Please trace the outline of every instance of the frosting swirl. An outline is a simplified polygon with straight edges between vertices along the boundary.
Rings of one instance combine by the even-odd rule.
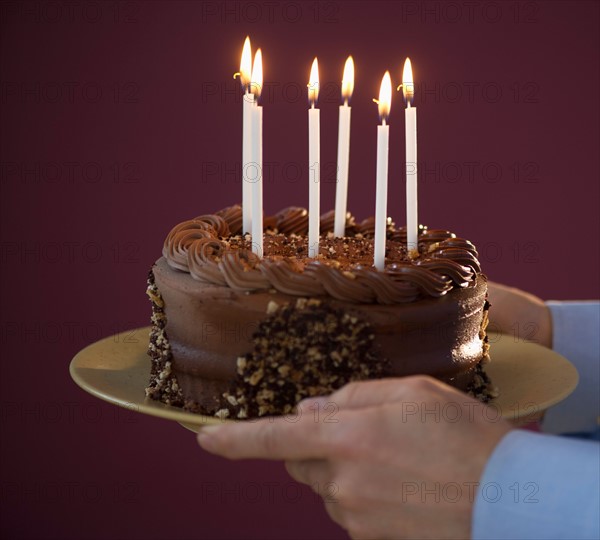
[[[277,213],[275,217],[277,218],[276,225],[278,231],[284,234],[290,234],[294,233],[300,235],[306,235],[308,232],[308,212],[306,209],[298,207],[289,207]]]
[[[386,269],[381,272],[371,267],[374,220],[369,218],[357,224],[349,213],[346,222],[346,237],[334,239],[331,233],[333,226],[333,212],[328,212],[321,217],[322,239],[319,256],[313,260],[306,256],[306,236],[308,229],[308,211],[299,207],[285,208],[273,216],[265,217],[265,255],[262,260],[252,252],[250,241],[242,237],[242,209],[238,204],[209,215],[203,215],[176,225],[168,234],[163,247],[163,255],[171,268],[189,273],[193,279],[209,284],[227,287],[240,292],[264,291],[272,289],[294,296],[329,296],[346,302],[390,304],[412,302],[424,297],[436,298],[444,295],[454,288],[468,287],[481,272],[477,250],[472,243],[444,230],[419,227],[419,254],[413,259],[408,258],[405,247],[406,230],[388,221],[388,248],[386,252]]]

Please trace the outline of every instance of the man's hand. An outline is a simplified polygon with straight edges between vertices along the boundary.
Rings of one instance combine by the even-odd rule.
[[[204,449],[231,459],[256,458],[285,460],[288,471],[293,478],[310,486],[322,496],[329,515],[355,538],[385,539],[420,538],[469,538],[472,509],[478,482],[488,458],[499,441],[510,429],[509,425],[498,417],[497,411],[429,377],[417,376],[349,384],[330,396],[306,400],[299,405],[297,417],[266,418],[256,421],[205,427],[198,433],[198,441]]]
[[[488,330],[512,335],[517,339],[523,339],[535,342],[548,348],[552,348],[552,320],[550,311],[546,304],[539,298],[522,290],[492,282],[488,282],[488,296],[491,306],[489,313],[490,323]]]

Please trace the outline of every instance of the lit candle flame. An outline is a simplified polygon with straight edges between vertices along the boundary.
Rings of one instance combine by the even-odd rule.
[[[257,100],[260,96],[263,84],[262,54],[260,47],[255,54],[254,61],[252,69],[251,86],[250,90],[254,95]]]
[[[354,64],[352,56],[349,56],[346,61],[344,68],[342,83],[342,97],[345,103],[348,103],[352,95],[354,84]]]
[[[319,85],[318,62],[315,56],[311,69],[308,86],[308,97],[311,107],[314,107],[318,99],[319,89]]]
[[[402,81],[402,86],[404,98],[408,106],[410,107],[413,101],[414,97],[414,87],[413,76],[410,58],[407,57],[404,65]]]
[[[247,36],[244,43],[241,59],[240,66],[240,77],[242,86],[246,91],[251,82],[252,60],[250,38]]]
[[[391,79],[389,71],[386,71],[382,79],[379,96],[379,100],[374,100],[378,105],[379,115],[384,124],[389,116],[391,106],[392,88]]]

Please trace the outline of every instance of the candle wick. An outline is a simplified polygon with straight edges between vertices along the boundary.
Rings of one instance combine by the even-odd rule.
[[[382,120],[382,126],[386,126],[386,119],[385,116]]]
[[[344,105],[347,106],[348,106],[348,98],[345,98],[344,101]]]

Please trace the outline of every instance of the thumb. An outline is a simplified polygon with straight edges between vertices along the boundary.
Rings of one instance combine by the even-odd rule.
[[[414,400],[421,389],[423,398],[432,391],[438,390],[442,383],[428,376],[410,376],[399,378],[390,378],[350,383],[328,396],[324,396],[316,398],[309,398],[302,401],[297,408],[303,412],[319,407],[321,408],[356,409],[371,407],[404,400]]]

